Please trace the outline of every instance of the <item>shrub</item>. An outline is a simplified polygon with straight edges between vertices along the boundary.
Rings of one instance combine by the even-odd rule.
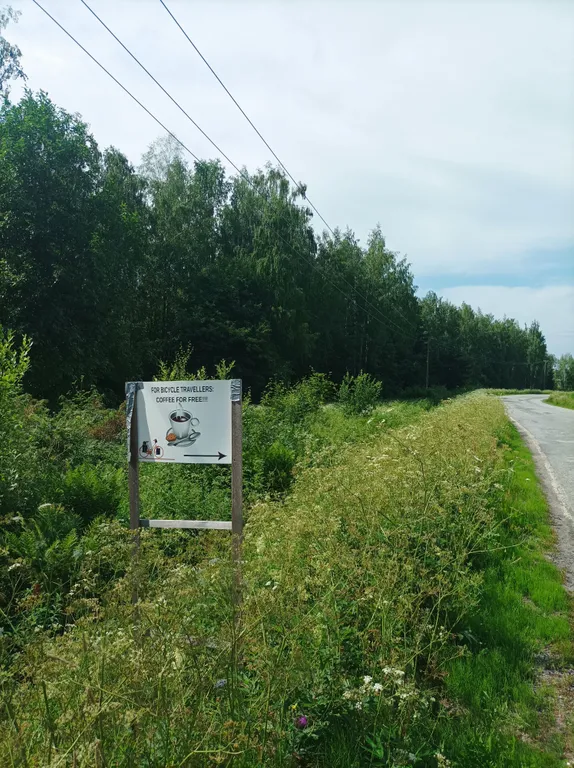
[[[333,394],[334,387],[326,375],[315,372],[290,387],[282,382],[272,382],[267,388],[262,398],[262,405],[266,406],[282,416],[286,420],[293,423],[299,423],[318,410]]]
[[[34,404],[22,389],[22,381],[28,369],[31,342],[24,338],[19,346],[12,331],[4,331],[0,325],[0,442],[2,449],[0,464],[0,516],[33,514],[42,499],[52,468],[45,465],[36,447],[39,431],[38,426],[45,416],[45,408],[40,404]]]
[[[264,449],[262,460],[262,471],[264,479],[264,485],[267,491],[272,495],[279,495],[286,492],[290,487],[293,477],[293,470],[295,463],[295,452],[280,443],[277,441]]]
[[[124,471],[105,465],[98,465],[82,464],[67,471],[64,477],[60,500],[64,507],[77,515],[85,524],[98,517],[112,517],[116,514],[126,483]]]
[[[368,414],[374,409],[380,397],[382,388],[382,384],[369,374],[361,372],[358,376],[354,377],[347,373],[344,378],[339,388],[338,399],[344,410],[349,414]]]

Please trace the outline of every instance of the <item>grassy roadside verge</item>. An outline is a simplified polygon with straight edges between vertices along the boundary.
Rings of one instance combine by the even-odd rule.
[[[554,390],[530,389],[495,389],[491,388],[483,390],[483,391],[489,394],[498,396],[509,395],[537,394],[546,394],[550,395],[553,394]]]
[[[554,392],[543,402],[549,403],[553,405],[562,407],[570,409],[574,409],[574,392]]]
[[[451,707],[460,707],[461,718],[448,721],[443,736],[456,765],[470,766],[564,766],[564,757],[573,755],[572,720],[568,723],[560,709],[560,669],[572,667],[574,655],[570,599],[562,586],[560,574],[546,557],[553,545],[553,533],[549,523],[547,504],[536,477],[533,459],[514,426],[507,424],[499,435],[504,452],[502,460],[507,473],[499,505],[499,542],[497,548],[480,556],[484,575],[483,593],[479,608],[469,619],[467,632],[469,653],[451,664],[445,683],[445,691]]]
[[[210,538],[209,559],[192,565],[155,548],[153,535],[144,535],[138,568],[119,580],[104,606],[98,605],[61,638],[40,637],[25,652],[11,680],[5,680],[0,727],[1,765],[196,766],[350,768],[417,765],[421,768],[561,766],[561,733],[551,733],[553,697],[534,686],[537,654],[545,651],[562,664],[570,653],[568,606],[557,572],[543,556],[551,540],[545,505],[535,480],[531,459],[506,421],[500,401],[473,394],[432,410],[405,427],[397,409],[398,429],[387,431],[393,410],[364,424],[371,432],[361,444],[339,445],[335,451],[300,470],[291,494],[284,501],[263,500],[251,508],[245,541],[243,627],[238,638],[229,600],[228,542],[216,535]],[[134,576],[142,586],[137,625],[129,605]],[[323,439],[345,427],[339,414],[327,412]],[[110,544],[109,559],[117,558],[120,543]]]

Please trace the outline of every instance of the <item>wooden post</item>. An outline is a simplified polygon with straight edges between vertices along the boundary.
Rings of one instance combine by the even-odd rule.
[[[242,402],[240,398],[232,400],[231,408],[232,428],[232,552],[234,568],[234,574],[233,597],[235,606],[239,606],[241,602],[241,562],[243,527],[242,494]]]
[[[130,429],[130,441],[129,445],[130,455],[128,472],[129,492],[130,518],[130,528],[133,532],[134,537],[132,554],[135,562],[139,549],[139,531],[140,527],[139,506],[139,445],[137,423],[137,388],[134,395],[134,404],[131,418]],[[136,604],[138,599],[137,584],[135,579],[132,591],[132,603]]]

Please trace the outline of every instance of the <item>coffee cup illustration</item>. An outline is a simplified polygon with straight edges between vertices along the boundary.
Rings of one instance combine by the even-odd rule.
[[[183,409],[179,409],[171,412],[169,416],[171,431],[178,440],[188,437],[193,428],[195,428],[199,423],[199,419],[193,417],[191,413]]]

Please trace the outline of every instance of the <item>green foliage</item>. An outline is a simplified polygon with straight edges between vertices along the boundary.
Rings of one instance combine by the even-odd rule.
[[[22,381],[29,367],[30,342],[25,336],[20,344],[16,343],[15,334],[11,331],[4,331],[0,325],[0,441],[3,447],[0,465],[0,517],[25,513],[36,508],[41,498],[47,478],[39,457],[35,451],[34,440],[36,429],[36,414],[38,409],[22,391]]]
[[[430,386],[443,385],[451,390],[463,387],[494,387],[510,389],[543,389],[552,385],[553,373],[553,358],[548,353],[545,340],[538,323],[534,322],[527,328],[523,328],[514,320],[507,318],[501,321],[463,304],[460,308],[439,297],[432,291],[421,301],[421,318],[423,329],[423,342],[427,357]]]
[[[189,344],[186,348],[180,347],[175,356],[172,364],[160,360],[158,373],[154,377],[154,381],[173,381],[196,380],[207,380],[209,376],[205,366],[200,367],[196,372],[192,372],[189,368],[189,362],[193,352],[192,348]],[[215,378],[224,380],[229,378],[235,366],[235,361],[228,362],[222,358],[215,366]]]
[[[122,497],[125,492],[125,472],[121,469],[112,467],[106,464],[98,464],[94,465],[83,463],[67,471],[63,478],[60,498],[60,502],[66,509],[76,514],[85,524],[98,517],[106,517],[110,518],[116,516]]]
[[[264,448],[261,459],[261,471],[264,478],[266,490],[272,495],[276,496],[285,493],[290,487],[293,477],[292,473],[295,463],[295,452],[277,441]]]
[[[5,539],[5,545],[29,573],[31,580],[42,585],[43,590],[49,594],[62,591],[74,576],[78,554],[76,550],[78,542],[77,534],[80,524],[79,518],[59,505],[47,504],[40,505],[35,516],[29,520],[21,520],[19,530],[7,532]]]
[[[554,392],[544,401],[553,405],[559,406],[570,409],[574,409],[574,392]]]
[[[262,406],[270,408],[276,414],[290,422],[299,422],[315,412],[323,405],[332,398],[334,391],[334,386],[324,374],[315,372],[291,387],[281,382],[275,382],[268,385],[261,401]]]
[[[564,354],[555,362],[554,376],[556,384],[556,388],[565,391],[574,390],[574,356],[570,354]]]
[[[531,685],[534,669],[540,655],[546,657],[554,669],[569,665],[574,652],[569,616],[569,603],[559,571],[548,562],[546,554],[554,539],[548,518],[547,503],[537,482],[533,460],[514,427],[508,424],[499,435],[504,448],[505,492],[498,498],[498,545],[496,550],[478,553],[484,572],[483,596],[477,611],[468,617],[464,631],[468,652],[450,663],[445,681],[445,696],[464,710],[465,716],[456,722],[443,721],[441,728],[443,741],[449,744],[454,764],[479,768],[484,765],[507,766],[560,766],[563,735],[549,728],[553,693]],[[533,751],[516,738],[515,722],[521,722],[520,728],[529,730],[538,748]]]
[[[25,80],[28,79],[23,70],[20,62],[21,56],[21,52],[18,46],[9,43],[4,36],[0,34],[0,93],[6,95],[10,92],[6,84],[8,80],[20,79]],[[4,31],[10,21],[17,22],[21,12],[14,11],[10,6],[0,9],[0,33]]]
[[[503,386],[517,388],[544,388],[564,379],[562,368],[548,355],[544,336],[535,322],[526,330],[510,319],[499,321],[463,305],[460,309],[431,293],[419,301],[408,261],[388,249],[379,226],[372,231],[364,248],[350,231],[316,237],[302,187],[292,188],[281,171],[270,167],[249,176],[228,177],[220,162],[196,162],[191,168],[169,140],[153,144],[138,173],[117,149],[100,150],[82,120],[55,106],[46,95],[27,92],[17,104],[3,103],[0,116],[0,209],[11,212],[0,230],[0,323],[35,340],[26,384],[31,392],[54,403],[79,380],[120,398],[126,380],[149,379],[157,372],[161,379],[202,378],[225,360],[234,360],[234,371],[257,400],[270,380],[298,381],[314,368],[329,371],[336,382],[363,372],[383,382],[385,394],[396,396],[404,389],[426,385],[427,361],[430,387]],[[198,370],[188,371],[192,347]],[[229,366],[216,373],[229,376]]]
[[[344,378],[339,388],[338,397],[339,402],[347,413],[352,414],[367,414],[371,412],[379,400],[382,388],[382,384],[367,373],[361,372],[358,376],[354,377],[347,373]]]
[[[406,427],[400,424],[425,410],[415,403],[380,405],[370,417],[349,416],[333,405],[316,411],[309,428],[324,420],[340,441],[343,420],[360,429],[365,442],[340,447],[328,463],[301,470],[290,497],[255,503],[245,532],[243,623],[240,666],[236,662],[237,638],[231,605],[228,543],[221,536],[187,537],[194,545],[193,557],[180,546],[164,549],[161,535],[142,531],[139,561],[130,566],[130,540],[111,524],[93,523],[86,536],[86,563],[73,591],[78,625],[59,637],[30,644],[17,669],[26,686],[6,678],[2,696],[8,717],[0,722],[0,749],[26,763],[41,762],[49,747],[53,758],[72,753],[77,765],[108,764],[209,765],[231,759],[236,766],[301,764],[346,768],[365,765],[478,766],[560,766],[560,743],[543,734],[549,701],[531,687],[535,654],[552,642],[566,650],[568,641],[567,601],[556,571],[542,555],[549,536],[544,503],[535,483],[532,463],[506,423],[500,402],[473,394],[432,410]],[[100,557],[107,578],[119,577],[103,601],[89,602],[99,588],[90,574]],[[135,633],[130,593],[137,582],[140,596]],[[271,406],[247,406],[247,413],[274,415]],[[88,710],[96,689],[106,694],[96,710]],[[25,722],[27,739],[21,740],[14,725]],[[386,431],[392,417],[400,429]]]
[[[553,390],[527,389],[496,389],[490,388],[485,390],[489,394],[497,396],[515,395],[532,394],[551,394]]]

